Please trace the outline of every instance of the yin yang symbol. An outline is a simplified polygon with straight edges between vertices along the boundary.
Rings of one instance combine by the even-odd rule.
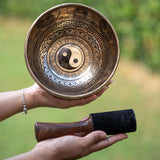
[[[61,48],[58,54],[58,62],[61,68],[63,68],[65,70],[71,71],[77,69],[82,65],[83,59],[83,55],[81,50],[80,49],[80,48],[73,46],[69,46],[67,47],[68,46]]]

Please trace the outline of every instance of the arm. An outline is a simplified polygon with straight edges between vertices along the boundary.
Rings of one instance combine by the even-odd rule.
[[[31,109],[44,106],[56,108],[62,108],[62,109],[71,107],[76,106],[83,105],[89,103],[93,101],[103,93],[108,87],[111,83],[111,80],[106,86],[97,93],[93,95],[89,96],[85,98],[72,100],[65,99],[61,99],[54,96],[50,94],[44,90],[36,84],[28,88],[25,88],[24,91],[24,96],[26,104],[28,110]],[[0,120],[3,120],[19,112],[22,112],[23,110],[22,90],[17,90],[19,91],[14,91],[10,92],[0,93]]]
[[[0,120],[6,119],[7,118],[13,115],[14,114],[19,113],[17,112],[22,112],[23,108],[22,97],[22,90],[18,90],[20,91],[16,91],[10,92],[0,93]]]
[[[32,151],[13,157],[7,160],[22,160],[20,159],[29,160],[40,160],[44,159],[49,160],[61,160],[65,159],[72,160],[85,156],[91,153],[105,148],[123,139],[127,138],[126,134],[120,134],[116,135],[106,138],[106,134],[102,131],[95,131],[83,137],[73,136],[67,136],[51,139],[38,143]],[[70,100],[60,99],[53,96],[46,92],[42,89],[36,84],[28,88],[24,89],[24,93],[27,109],[32,109],[38,107],[44,106],[60,108],[68,108],[74,106],[83,105],[91,102],[101,95],[107,89],[109,84],[111,84],[111,80],[104,88],[97,93],[88,97],[81,99],[74,100]],[[2,93],[0,95],[0,121],[23,110],[22,94],[22,90],[17,91]],[[73,148],[74,148],[76,152],[73,152]]]
[[[127,138],[127,134],[119,134],[108,137],[107,138],[105,132],[101,131],[95,131],[83,137],[73,136],[67,136],[46,140],[41,142],[37,144],[33,150],[27,153],[8,159],[9,160],[22,160],[20,159],[27,160],[54,160],[73,160],[81,158],[90,154],[108,147],[113,144],[117,142]],[[74,147],[74,151],[73,153],[73,149]]]

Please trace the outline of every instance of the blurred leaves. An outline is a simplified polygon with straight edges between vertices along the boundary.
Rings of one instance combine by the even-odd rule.
[[[28,17],[34,19],[46,10],[58,4],[74,2],[75,3],[82,3],[90,6],[96,9],[105,15],[111,22],[116,30],[117,31],[120,43],[121,54],[126,57],[143,62],[149,66],[153,71],[160,71],[160,55],[159,51],[160,37],[160,0],[114,0],[116,1],[108,0],[103,0],[99,1],[93,0],[94,1],[80,0],[74,0],[70,1],[66,0],[29,0],[25,1],[17,0],[0,0],[0,15],[16,16],[23,17]]]

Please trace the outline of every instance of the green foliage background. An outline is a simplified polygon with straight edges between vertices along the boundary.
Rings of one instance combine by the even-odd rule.
[[[159,51],[160,37],[160,1],[158,0],[98,0],[100,1],[94,0],[71,0],[73,1],[65,0],[28,0],[24,1],[20,0],[0,0],[0,14],[3,15],[15,16],[24,17],[28,17],[34,19],[46,10],[58,4],[71,2],[78,3],[82,3],[90,6],[96,9],[102,13],[110,20],[117,32],[120,41],[121,55],[136,60],[141,61],[148,65],[153,71],[160,71],[160,55]]]

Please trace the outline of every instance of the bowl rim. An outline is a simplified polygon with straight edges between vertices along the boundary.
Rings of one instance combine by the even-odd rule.
[[[59,4],[48,9],[38,16],[34,21],[30,27],[27,33],[24,46],[24,52],[25,62],[28,70],[31,76],[36,83],[45,90],[54,96],[65,99],[78,99],[90,96],[91,95],[95,94],[102,89],[113,76],[118,66],[120,55],[120,50],[118,37],[116,32],[114,28],[110,22],[104,15],[94,8],[91,7],[84,4],[78,3],[62,3],[64,4]],[[40,18],[46,14],[47,13],[53,10],[59,8],[57,7],[70,6],[68,5],[84,7],[90,10],[91,10],[103,18],[108,24],[111,28],[113,33],[116,40],[117,48],[117,57],[116,62],[113,69],[111,74],[110,75],[100,86],[89,92],[78,95],[68,95],[56,92],[50,89],[41,83],[35,75],[32,70],[29,64],[29,62],[27,56],[28,53],[27,52],[28,40],[30,36],[32,30]]]

